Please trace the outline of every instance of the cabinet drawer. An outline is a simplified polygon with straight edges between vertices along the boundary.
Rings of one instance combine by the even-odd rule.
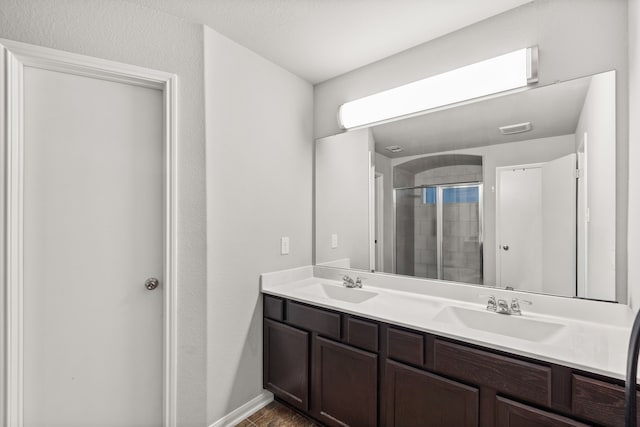
[[[573,413],[578,416],[600,423],[606,426],[619,426],[624,424],[624,406],[625,392],[624,387],[575,374],[572,376],[572,387],[573,399],[572,403]],[[638,414],[640,414],[640,394],[637,393],[638,403]]]
[[[284,301],[279,298],[267,295],[264,295],[264,317],[280,321],[282,321],[284,317]]]
[[[347,343],[354,346],[377,353],[378,351],[378,325],[375,323],[347,316],[346,319],[345,338]]]
[[[341,318],[340,314],[317,308],[315,308],[287,300],[286,303],[286,322],[292,325],[308,330],[314,331],[322,335],[339,340],[341,336]]]
[[[424,341],[424,336],[421,334],[389,327],[387,334],[388,357],[396,360],[420,366],[423,366],[424,362],[424,350],[425,346]]]
[[[497,397],[496,406],[496,412],[497,418],[496,427],[536,426],[537,427],[588,427],[588,425],[568,418],[532,407],[501,397]]]
[[[444,374],[478,385],[485,385],[503,393],[535,403],[550,406],[551,402],[551,367],[532,363],[463,346],[446,341],[436,340],[435,345],[435,370]]]

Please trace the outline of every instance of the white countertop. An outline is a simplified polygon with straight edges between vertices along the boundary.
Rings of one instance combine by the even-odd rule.
[[[624,380],[625,376],[627,349],[633,316],[629,308],[621,304],[603,303],[565,298],[553,297],[481,288],[463,285],[451,290],[446,288],[455,285],[434,281],[415,282],[415,279],[368,273],[357,274],[365,279],[364,289],[345,289],[337,278],[344,273],[356,276],[355,272],[315,267],[305,267],[297,269],[265,274],[261,278],[261,289],[264,293],[405,327],[486,347]],[[529,319],[538,323],[561,325],[560,330],[542,338],[531,341],[499,333],[488,332],[479,325],[465,326],[457,322],[448,321],[442,310],[448,307],[458,307],[466,312],[475,311],[500,318],[488,318],[492,323],[518,321],[516,316],[507,316],[486,312],[486,296],[482,301],[478,297],[479,292],[486,294],[495,294],[497,298],[515,297],[533,300],[533,306],[522,305],[523,315],[521,319]],[[425,292],[413,292],[415,285],[427,288]],[[548,313],[556,307],[563,307],[560,313]],[[327,291],[337,291],[333,298],[327,295]],[[537,305],[542,306],[546,310],[534,309]],[[451,299],[452,292],[458,296]]]

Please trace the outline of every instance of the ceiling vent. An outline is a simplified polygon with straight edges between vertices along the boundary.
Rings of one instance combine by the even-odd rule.
[[[394,145],[393,146],[389,146],[385,147],[385,149],[393,153],[395,153],[402,152],[403,150],[402,146]]]
[[[531,122],[526,122],[517,124],[499,127],[500,132],[504,135],[509,135],[521,133],[529,131],[532,129]]]

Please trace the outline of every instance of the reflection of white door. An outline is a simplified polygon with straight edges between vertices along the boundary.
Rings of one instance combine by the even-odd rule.
[[[498,285],[553,294],[576,296],[576,154],[569,155],[541,164],[501,168],[497,169],[498,184],[496,225],[498,242],[497,254],[498,266]]]
[[[144,84],[119,71],[117,81],[109,80],[111,70],[92,73],[89,68],[61,65],[56,71],[24,64],[19,87],[24,107],[21,113],[24,125],[24,138],[13,144],[23,147],[23,173],[13,176],[24,203],[9,201],[10,210],[22,218],[9,227],[20,228],[24,237],[14,240],[22,255],[12,252],[9,259],[20,258],[21,296],[10,280],[10,320],[21,327],[11,331],[8,372],[12,397],[9,413],[10,426],[157,426],[173,424],[166,418],[164,378],[166,355],[164,303],[165,289],[165,256],[171,253],[165,238],[166,211],[164,182],[170,170],[165,170],[165,100],[160,80]],[[145,284],[150,277],[159,279],[159,288],[149,291]],[[59,54],[44,50],[49,59]]]
[[[497,168],[497,239],[498,246],[497,253],[498,267],[497,272],[498,286],[535,291],[541,291],[542,277],[542,190],[541,168],[538,166],[512,168]]]

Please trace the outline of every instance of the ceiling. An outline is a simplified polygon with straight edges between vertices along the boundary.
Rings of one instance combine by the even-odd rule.
[[[493,0],[489,1],[467,0],[126,0],[208,26],[313,84],[321,82],[376,61],[531,1],[527,0]]]
[[[425,154],[555,136],[573,134],[575,132],[589,86],[592,77],[586,77],[496,97],[485,100],[421,115],[372,127],[376,151],[391,158]],[[510,135],[502,135],[497,127],[517,124],[531,121],[532,131]],[[403,152],[393,153],[386,151],[385,146],[398,145],[403,148]]]

